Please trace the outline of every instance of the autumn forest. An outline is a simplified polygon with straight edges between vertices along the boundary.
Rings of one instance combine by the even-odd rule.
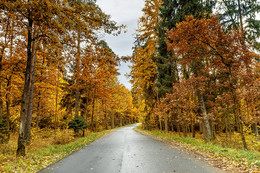
[[[0,0],[0,163],[17,157],[24,156],[33,151],[52,145],[63,145],[97,133],[138,122],[142,123],[140,128],[149,131],[157,131],[186,138],[194,138],[231,148],[238,148],[251,151],[260,152],[260,139],[259,135],[260,121],[260,45],[259,41],[260,31],[260,5],[258,0],[184,0],[145,0],[142,16],[138,21],[132,55],[120,57],[110,48],[108,43],[99,35],[108,34],[116,36],[127,31],[127,26],[118,24],[96,4],[96,0]],[[131,71],[128,77],[132,85],[131,92],[118,79],[118,67],[121,62],[128,62]]]

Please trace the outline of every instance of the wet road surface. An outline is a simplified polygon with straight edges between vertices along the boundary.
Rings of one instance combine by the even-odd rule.
[[[104,136],[90,144],[86,147],[76,152],[62,160],[39,172],[42,173],[174,173],[172,172],[181,173],[219,173],[224,172],[216,168],[215,168],[204,162],[170,147],[161,142],[139,133],[133,129],[138,125],[133,125],[121,128],[112,132],[108,135]]]

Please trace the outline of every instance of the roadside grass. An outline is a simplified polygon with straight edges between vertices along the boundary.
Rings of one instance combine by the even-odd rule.
[[[0,172],[36,172],[54,163],[63,158],[80,149],[84,147],[88,144],[99,138],[105,134],[111,131],[112,130],[106,130],[108,131],[103,131],[89,134],[87,137],[80,138],[74,141],[67,144],[61,145],[62,144],[49,145],[42,148],[29,148],[25,157],[16,157],[14,152],[11,154],[0,154]]]
[[[255,170],[260,171],[260,152],[258,151],[248,151],[241,149],[232,148],[224,147],[223,146],[211,143],[212,142],[205,143],[205,141],[201,139],[188,137],[181,137],[176,135],[172,133],[168,133],[157,130],[147,131],[149,130],[144,130],[139,127],[135,128],[139,131],[147,133],[153,136],[168,140],[169,141],[173,141],[178,144],[187,148],[190,150],[195,151],[201,153],[207,154],[207,156],[217,160],[222,161],[228,164],[232,164],[233,166],[242,167],[243,167],[243,169]]]

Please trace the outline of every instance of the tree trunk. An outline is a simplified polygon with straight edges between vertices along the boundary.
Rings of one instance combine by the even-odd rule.
[[[253,125],[256,138],[257,138],[258,141],[259,139],[259,135],[257,123],[254,123]]]
[[[239,10],[238,8],[239,12],[238,10],[239,14],[240,26],[240,28],[242,33],[244,33],[243,28],[243,22],[242,13],[240,0],[238,0],[238,6]]]
[[[228,127],[227,118],[227,114],[225,112],[225,127],[226,139],[226,143],[228,143]]]
[[[111,113],[111,129],[114,129],[115,127],[115,120],[114,115],[115,114]]]
[[[3,114],[3,105],[2,92],[1,94],[2,88],[2,82],[0,82],[0,120],[2,118]],[[1,75],[1,71],[0,73]],[[0,61],[0,63],[1,63],[1,62]]]
[[[123,123],[122,120],[123,122],[122,115],[119,115],[120,119],[120,127],[124,126],[123,125]]]
[[[211,140],[212,136],[212,131],[210,125],[209,119],[207,113],[204,101],[204,99],[199,90],[197,88],[197,95],[198,99],[201,112],[203,117],[203,121],[205,129],[205,131],[206,141],[209,142]]]
[[[241,115],[240,106],[238,105],[237,98],[234,88],[235,88],[233,83],[231,66],[228,66],[229,72],[229,76],[230,90],[233,100],[233,110],[235,118],[237,121],[239,129],[240,135],[241,133],[241,138],[243,143],[244,149],[248,149],[244,134],[243,129],[243,124],[241,119]]]
[[[159,116],[159,119],[160,129],[162,132],[162,123],[161,116]]]
[[[0,80],[0,120],[2,118],[3,114],[3,99],[2,96],[3,98],[2,93],[2,80]],[[1,75],[1,70],[0,72],[0,77]],[[0,63],[1,65],[1,60]]]
[[[37,111],[36,124],[36,128],[40,127],[39,126],[40,114],[41,116],[40,111],[41,113],[40,106],[41,106],[40,101],[40,96],[39,99],[37,106]],[[39,95],[40,95],[40,94],[39,93]]]
[[[92,108],[91,122],[91,130],[94,131],[94,120],[95,106],[95,90],[94,88],[93,95]]]
[[[86,122],[88,123],[88,119],[89,115],[88,111],[89,99],[87,98],[90,98],[90,95],[88,91],[85,105],[85,108],[84,113]]]
[[[184,137],[187,137],[187,126],[185,121],[183,124],[183,131]]]
[[[212,137],[214,141],[216,138],[216,125],[212,123]]]
[[[58,90],[58,84],[59,76],[58,78],[58,73],[57,71],[56,83],[56,87],[55,102],[55,120],[54,125],[55,139],[56,137],[56,131],[58,124],[58,93],[59,95]]]
[[[25,76],[25,80],[23,93],[21,105],[20,120],[20,124],[18,142],[17,156],[24,156],[25,154],[25,145],[29,143],[30,141],[31,122],[32,118],[33,97],[34,79],[35,72],[36,58],[36,44],[33,44],[32,34],[32,30],[33,22],[29,17],[28,22],[29,20],[28,31],[27,54],[27,62]]]
[[[179,135],[180,136],[181,136],[180,123],[181,122],[177,121],[177,131]]]
[[[9,97],[11,92],[10,90],[11,80],[11,76],[10,76],[7,82],[7,86],[6,101],[6,115],[7,129],[9,132],[10,128],[10,122],[9,124],[10,120],[10,97]]]
[[[77,46],[77,50],[76,63],[76,73],[75,71],[76,75],[75,73],[76,79],[75,78],[76,82],[76,91],[75,96],[76,94],[75,98],[76,96],[75,101],[75,118],[78,117],[79,117],[80,100],[79,82],[79,78],[80,66],[80,41],[81,43],[80,38],[80,31],[78,30]]]
[[[194,124],[194,118],[192,118],[191,121],[191,127],[192,137],[195,138],[195,133],[194,126],[195,122]]]
[[[165,128],[165,132],[168,132],[169,131],[168,126],[168,118],[166,114],[164,118]]]
[[[104,116],[105,120],[104,119],[105,126],[106,131],[108,129],[107,118],[107,106],[105,104],[105,112]]]
[[[242,124],[241,120],[239,116],[240,131],[241,136],[244,148],[244,149],[248,150],[247,144],[245,138],[243,130],[243,122]]]
[[[241,115],[240,110],[240,109],[237,104],[236,97],[234,92],[231,88],[232,97],[233,95],[234,106],[233,110],[235,117],[236,117],[239,129],[239,130],[243,144],[244,148],[245,149],[247,150],[248,149],[244,134],[243,127],[243,123],[242,123],[240,115]]]

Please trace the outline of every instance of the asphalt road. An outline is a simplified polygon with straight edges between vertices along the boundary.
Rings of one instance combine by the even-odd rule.
[[[166,145],[162,142],[141,134],[133,129],[137,125],[132,125],[130,126],[121,128],[113,132],[108,135],[104,136],[90,144],[86,147],[76,152],[62,160],[39,172],[42,173],[113,173],[171,173],[175,172],[180,173],[219,173],[223,171],[213,167],[206,163],[181,152]]]

